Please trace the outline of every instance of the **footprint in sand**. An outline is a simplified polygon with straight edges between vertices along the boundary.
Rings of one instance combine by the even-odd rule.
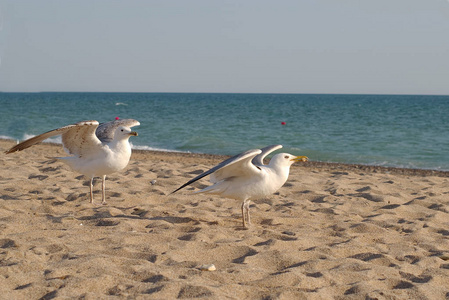
[[[187,241],[193,241],[197,239],[195,237],[197,236],[194,234],[188,234],[186,235],[185,235],[178,237],[178,240]]]
[[[235,263],[241,264],[245,263],[245,259],[248,257],[253,256],[259,253],[259,252],[253,249],[249,248],[247,252],[241,256],[232,260],[233,263]]]
[[[131,211],[131,215],[136,215],[140,217],[141,218],[145,218],[145,217],[149,212],[149,211],[144,209],[138,208],[134,208],[132,212]]]
[[[119,221],[111,220],[100,219],[95,225],[96,226],[116,226],[120,223]]]
[[[182,299],[188,298],[189,299],[195,298],[212,297],[214,293],[205,287],[188,285],[181,288],[181,289],[177,297],[177,298]]]
[[[46,175],[40,175],[32,174],[30,175],[29,175],[28,179],[38,179],[42,181],[43,180],[49,177]]]
[[[164,276],[159,274],[160,275],[154,275],[147,278],[143,280],[142,281],[142,282],[147,283],[157,283],[162,281],[166,281],[170,280],[168,278]]]
[[[401,276],[403,278],[409,281],[416,283],[426,283],[430,281],[433,277],[429,275],[424,275],[416,276],[412,274],[400,271],[399,273]]]
[[[11,248],[16,248],[18,247],[14,240],[6,238],[7,239],[0,239],[0,248],[4,249]]]
[[[164,288],[164,285],[160,285],[162,286],[156,286],[158,287],[151,288],[143,292],[143,294],[151,294],[159,292]]]
[[[20,290],[25,289],[32,286],[32,283],[30,283],[26,284],[17,286],[14,290]]]

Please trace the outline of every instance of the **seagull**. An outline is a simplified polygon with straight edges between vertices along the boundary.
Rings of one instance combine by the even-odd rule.
[[[243,201],[241,208],[242,212],[243,227],[248,228],[250,223],[249,205],[251,200],[265,197],[274,193],[285,184],[288,178],[290,166],[297,161],[306,161],[309,159],[305,156],[296,156],[286,153],[280,153],[273,156],[268,165],[263,165],[263,159],[270,153],[281,148],[283,145],[273,145],[260,149],[255,149],[247,151],[232,157],[220,163],[216,166],[192,179],[171,193],[172,194],[210,174],[210,181],[214,184],[194,193],[200,193],[220,195],[224,197]]]
[[[105,183],[106,175],[122,170],[127,166],[131,155],[131,147],[129,143],[129,137],[138,135],[136,131],[131,131],[131,127],[140,125],[139,122],[133,119],[117,119],[114,121],[100,124],[96,120],[83,121],[52,130],[21,142],[5,152],[7,154],[23,150],[36,144],[52,136],[61,135],[64,149],[70,156],[54,158],[65,163],[73,170],[84,175],[90,179],[90,203],[93,203],[93,177],[102,177],[102,205],[106,204],[105,197]]]

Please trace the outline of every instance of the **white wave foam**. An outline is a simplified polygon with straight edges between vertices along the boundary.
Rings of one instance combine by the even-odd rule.
[[[156,148],[148,146],[140,145],[133,145],[130,141],[131,148],[137,150],[145,150],[154,151],[167,152],[184,153],[192,153],[189,151],[181,151],[177,150],[160,148]]]
[[[170,149],[160,148],[156,148],[148,146],[142,145],[133,145],[131,141],[130,144],[132,149],[141,150],[148,150],[152,151],[169,152],[188,153],[192,153],[189,151],[182,151]],[[15,141],[20,142],[31,138],[37,135],[29,134],[25,133],[22,139],[18,139],[8,136],[0,135],[0,139],[17,140]],[[55,137],[49,138],[43,141],[44,142],[49,143],[62,144],[62,140],[61,136],[57,136]]]
[[[15,138],[8,136],[0,135],[0,139],[15,140],[17,140]]]

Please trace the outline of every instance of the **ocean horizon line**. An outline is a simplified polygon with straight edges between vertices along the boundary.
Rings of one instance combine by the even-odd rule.
[[[198,94],[205,95],[203,94],[222,95],[230,94],[239,95],[323,95],[330,96],[328,95],[349,96],[416,96],[445,97],[449,97],[449,94],[419,94],[397,93],[358,93],[336,92],[293,92],[150,92],[128,91],[0,91],[0,93],[7,94],[55,94],[59,93],[76,94]]]

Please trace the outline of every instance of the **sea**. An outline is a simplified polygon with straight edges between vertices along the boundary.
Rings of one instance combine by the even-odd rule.
[[[84,120],[111,121],[117,117],[137,119],[142,125],[134,128],[140,135],[130,139],[134,149],[153,150],[232,155],[248,150],[274,144],[282,144],[284,152],[308,156],[311,161],[329,162],[449,171],[449,96],[401,95],[288,94],[180,93],[102,93],[42,92],[38,93],[0,93],[0,138],[22,140],[56,128]],[[48,141],[60,143],[61,139],[57,137]]]

